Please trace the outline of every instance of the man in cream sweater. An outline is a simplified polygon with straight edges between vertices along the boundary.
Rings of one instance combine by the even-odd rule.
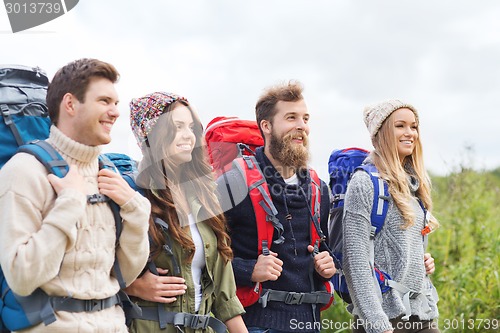
[[[47,326],[43,323],[32,327],[25,332],[127,332],[124,313],[116,297],[120,287],[112,271],[116,254],[126,285],[130,284],[140,273],[146,263],[150,251],[147,234],[150,205],[148,201],[128,186],[118,173],[104,169],[99,170],[98,157],[101,152],[101,146],[110,142],[110,131],[119,114],[117,107],[118,99],[114,84],[118,78],[118,73],[112,65],[95,59],[80,59],[66,65],[56,73],[48,89],[47,102],[53,124],[47,141],[57,150],[71,167],[64,179],[48,174],[44,166],[28,153],[17,153],[0,171],[0,262],[7,281],[13,291],[21,296],[30,295],[39,287],[50,296],[67,297],[67,307],[56,311],[56,321]],[[109,204],[105,202],[93,204],[88,202],[88,197],[98,193],[107,196],[120,206],[123,228],[118,242],[116,242],[115,223]],[[86,304],[95,305],[89,309]]]

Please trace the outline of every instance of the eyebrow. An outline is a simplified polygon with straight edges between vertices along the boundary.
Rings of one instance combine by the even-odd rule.
[[[407,124],[408,122],[404,120],[396,120],[395,119],[394,124],[402,123]],[[411,125],[417,125],[419,124],[415,121],[408,123]]]
[[[99,95],[98,97],[97,95],[97,100],[101,100],[103,99],[109,101],[113,100],[114,99],[110,96],[104,95]],[[119,102],[118,98],[115,102],[115,103],[119,103]]]
[[[176,124],[186,124],[186,122],[181,120],[174,120],[172,121]],[[188,123],[189,125],[194,124],[194,121]]]
[[[299,115],[299,113],[294,111],[289,112],[285,113],[284,117],[285,115],[285,117],[289,115]],[[309,113],[307,113],[302,116],[306,117],[310,117]]]

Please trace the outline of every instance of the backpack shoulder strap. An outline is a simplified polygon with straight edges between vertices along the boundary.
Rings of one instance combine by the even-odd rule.
[[[376,167],[372,164],[364,164],[356,168],[363,170],[368,173],[373,184],[374,189],[373,206],[372,205],[371,220],[372,227],[371,236],[372,238],[379,233],[383,226],[388,209],[389,205],[389,195],[388,186],[387,182],[383,180],[380,176]]]
[[[173,244],[170,236],[168,224],[162,219],[156,216],[153,220],[156,225],[161,229],[165,237],[165,244],[162,246],[167,255],[171,257],[174,270],[174,275],[179,277],[181,273],[180,266],[173,252]],[[159,275],[157,268],[154,262],[150,260],[147,265],[151,272],[156,275]],[[150,242],[154,241],[150,236]]]
[[[112,211],[115,223],[116,235],[115,247],[118,247],[119,243],[119,240],[123,227],[122,219],[120,213],[120,209],[119,205],[112,200],[109,200],[109,204]],[[113,171],[119,173],[113,162],[104,154],[98,156],[99,162],[99,169],[108,169]],[[113,266],[114,273],[117,280],[119,284],[121,289],[126,288],[126,283],[120,268],[117,255],[115,259]]]
[[[279,234],[278,239],[273,243],[280,244],[285,240],[282,235],[283,231],[283,227],[277,217],[278,213],[271,199],[268,186],[262,173],[254,156],[246,156],[235,159],[233,163],[242,176],[246,183],[256,218],[256,222],[258,235],[258,252],[268,256],[272,241],[275,228]]]
[[[19,147],[18,152],[22,152],[30,154],[34,156],[45,167],[48,172],[57,176],[61,178],[65,176],[69,170],[69,167],[66,161],[62,157],[55,149],[52,145],[42,140],[36,140],[28,143]]]
[[[320,220],[320,212],[321,190],[321,182],[317,173],[313,168],[309,168],[309,173],[311,180],[311,192],[310,209],[310,213],[312,221],[311,226],[311,245],[315,247],[315,252],[319,252],[319,243],[325,240],[326,238],[321,229]]]

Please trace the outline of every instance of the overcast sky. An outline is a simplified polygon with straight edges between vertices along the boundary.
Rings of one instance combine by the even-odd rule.
[[[468,1],[450,0],[428,1],[387,0],[383,1],[327,0],[227,0],[165,1],[81,0],[75,8],[62,17],[24,32],[12,34],[4,6],[0,8],[0,64],[39,65],[52,77],[58,68],[73,60],[84,57],[97,58],[114,64],[122,75],[117,88],[121,101],[120,106],[121,116],[112,132],[113,142],[105,150],[122,152],[140,158],[128,121],[130,99],[154,91],[170,91],[186,96],[196,108],[205,126],[214,116],[231,115],[254,120],[254,104],[265,87],[293,79],[303,82],[304,93],[311,116],[311,163],[325,180],[328,176],[327,164],[330,153],[334,148],[354,146],[371,148],[369,136],[362,120],[362,110],[365,105],[389,98],[399,98],[412,104],[419,110],[426,166],[432,173],[447,174],[468,158],[462,156],[468,147],[474,151],[473,159],[475,168],[494,168],[500,166],[499,132],[500,104],[500,2],[494,0]]]

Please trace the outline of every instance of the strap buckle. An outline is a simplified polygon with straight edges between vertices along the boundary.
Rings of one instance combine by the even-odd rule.
[[[292,292],[288,292],[285,297],[284,302],[286,304],[293,305],[297,305],[302,304],[303,300],[305,294],[303,293]]]
[[[189,314],[186,318],[185,322],[187,323],[184,325],[193,329],[206,329],[208,326],[210,317],[205,315],[193,315],[189,316]]]
[[[85,312],[92,312],[101,311],[103,308],[104,310],[104,299],[99,300],[97,299],[92,299],[90,300],[84,300],[84,306]]]
[[[109,201],[109,198],[103,194],[95,193],[96,194],[88,195],[87,196],[87,202],[90,204],[95,204]]]

